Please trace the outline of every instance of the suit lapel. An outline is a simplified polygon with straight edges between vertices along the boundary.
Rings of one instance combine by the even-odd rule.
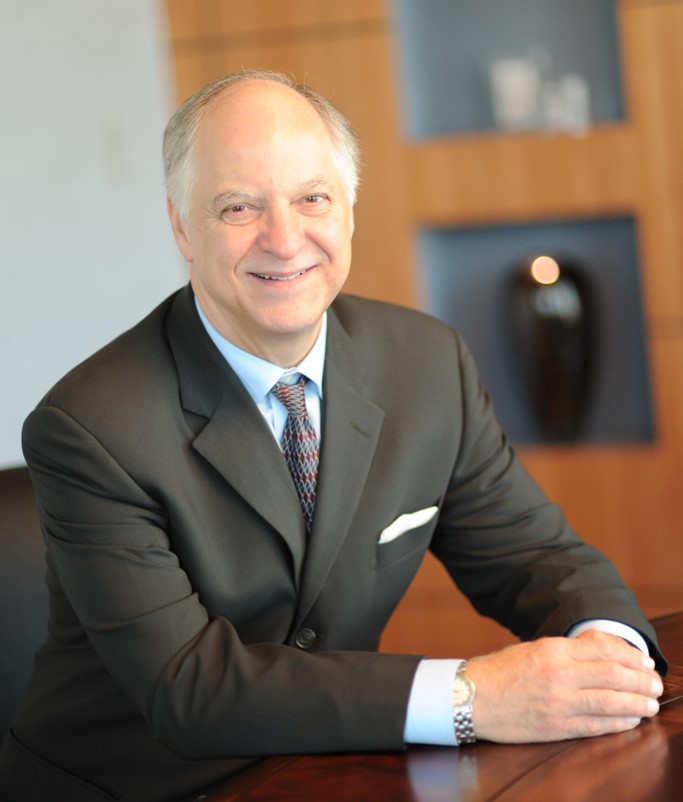
[[[210,340],[196,313],[192,291],[189,286],[179,293],[169,314],[168,337],[178,368],[181,402],[186,413],[202,416],[207,422],[197,432],[192,445],[241,496],[256,511],[282,536],[292,553],[297,581],[302,564],[298,621],[302,620],[316,600],[354,519],[379,439],[385,412],[359,390],[364,386],[364,360],[331,308],[329,315],[324,387],[323,435],[314,526],[307,548],[303,518],[298,498],[283,456],[267,425],[244,387]]]
[[[239,380],[235,379],[236,386],[226,393],[214,415],[194,441],[194,447],[244,499],[262,517],[284,538],[292,553],[297,576],[304,557],[305,545],[305,529],[299,500],[283,456],[272,434],[249,396],[240,398],[245,391]]]
[[[357,512],[359,502],[375,452],[384,416],[383,410],[365,396],[358,388],[363,386],[363,360],[334,314],[330,312],[328,319],[328,335],[324,385],[324,409],[322,447],[314,522],[303,573],[297,624],[303,620],[318,596]]]
[[[182,406],[187,413],[197,414],[208,420],[195,437],[193,446],[241,496],[256,511],[283,537],[291,551],[297,576],[304,557],[305,545],[305,530],[298,497],[282,454],[266,423],[245,388],[217,350],[204,330],[194,308],[194,298],[189,287],[179,293],[169,318],[169,339],[178,370]]]

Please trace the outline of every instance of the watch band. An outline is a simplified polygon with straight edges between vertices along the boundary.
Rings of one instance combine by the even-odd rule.
[[[473,723],[472,712],[475,690],[475,684],[466,676],[467,662],[463,660],[458,665],[454,679],[453,698],[453,721],[456,745],[476,742]]]

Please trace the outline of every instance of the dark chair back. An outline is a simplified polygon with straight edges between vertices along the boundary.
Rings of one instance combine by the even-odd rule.
[[[26,687],[32,668],[35,650],[46,639],[48,611],[47,592],[45,581],[45,551],[32,487],[27,468],[0,471],[0,741],[6,731],[17,704]]]

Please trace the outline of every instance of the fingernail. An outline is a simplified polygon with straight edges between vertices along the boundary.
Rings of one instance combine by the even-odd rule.
[[[643,658],[643,668],[647,670],[652,670],[655,666],[655,662],[650,656],[644,655]]]
[[[659,696],[663,693],[663,684],[659,678],[654,678],[652,681],[651,690],[654,695]]]
[[[659,708],[659,703],[654,699],[647,699],[647,707],[649,715],[654,715],[658,712]]]

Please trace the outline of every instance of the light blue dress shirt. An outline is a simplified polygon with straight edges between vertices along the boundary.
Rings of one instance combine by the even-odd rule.
[[[292,376],[303,375],[309,380],[305,386],[305,399],[309,417],[320,443],[321,435],[321,402],[323,395],[323,381],[327,324],[327,318],[324,314],[318,337],[313,347],[299,365],[286,368],[277,366],[239,348],[218,333],[206,317],[196,298],[195,303],[200,319],[213,342],[241,381],[256,404],[279,444],[281,440],[287,416],[287,411],[283,404],[270,392],[273,386],[282,379],[289,380]]]
[[[280,445],[287,415],[285,407],[270,391],[276,382],[300,373],[309,379],[305,386],[306,405],[319,442],[321,438],[321,407],[327,326],[327,315],[323,316],[321,329],[313,348],[298,365],[284,369],[242,350],[219,334],[206,317],[196,298],[197,313],[211,339],[243,384],[256,404]],[[439,745],[456,745],[452,714],[452,691],[454,678],[460,659],[424,659],[419,664],[414,678],[408,705],[404,736],[406,742]],[[648,648],[641,635],[626,625],[614,621],[592,620],[577,624],[567,635],[573,637],[588,629],[597,629],[622,637],[648,655]]]

